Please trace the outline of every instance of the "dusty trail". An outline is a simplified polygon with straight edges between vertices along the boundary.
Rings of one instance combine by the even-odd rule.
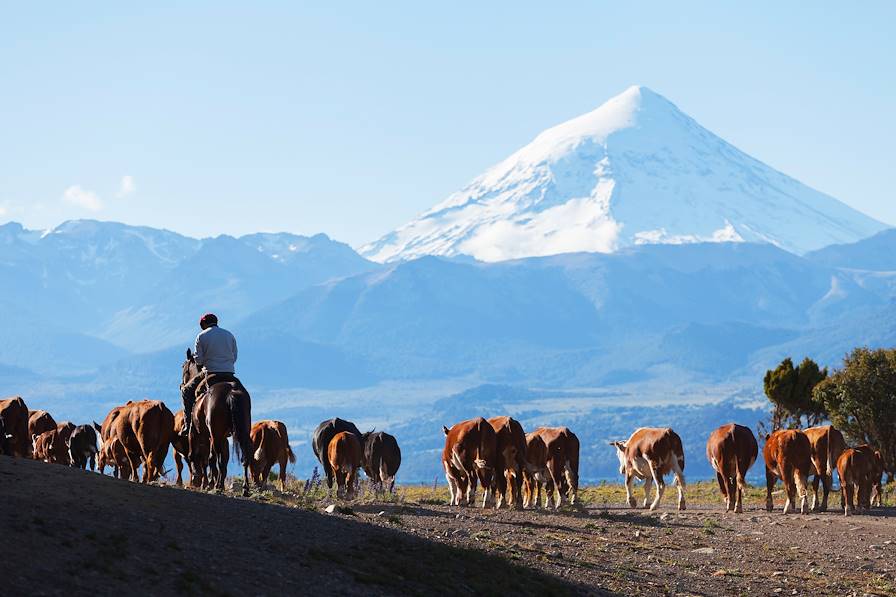
[[[249,500],[153,486],[145,487],[57,466],[0,457],[0,531],[7,546],[0,563],[5,595],[134,591],[151,594],[273,594],[341,591],[350,594],[468,594],[499,591],[508,594],[855,595],[896,593],[896,510],[887,507],[870,516],[845,517],[835,512],[805,515],[767,514],[753,498],[743,516],[726,515],[718,506],[697,505],[680,514],[667,503],[657,513],[597,505],[563,512],[501,511],[448,507],[408,490],[397,501],[352,503],[351,514],[322,514],[326,502],[273,491]]]

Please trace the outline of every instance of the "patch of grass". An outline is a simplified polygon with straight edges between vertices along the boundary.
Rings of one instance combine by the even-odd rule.
[[[711,519],[705,519],[703,522],[702,532],[707,535],[715,535],[715,529],[719,528],[718,523]]]

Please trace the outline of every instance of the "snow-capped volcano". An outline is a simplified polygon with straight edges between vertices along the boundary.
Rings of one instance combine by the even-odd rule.
[[[719,241],[769,242],[799,255],[834,243],[853,242],[882,230],[887,226],[755,160],[699,125],[662,96],[645,87],[633,86],[593,111],[542,132],[533,141],[412,222],[359,250],[366,258],[382,262],[409,259],[423,255],[468,255],[485,262],[572,252],[611,252],[632,244]]]

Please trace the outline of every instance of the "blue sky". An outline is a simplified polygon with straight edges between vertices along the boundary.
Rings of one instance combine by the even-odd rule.
[[[199,236],[269,230],[327,234],[356,245],[376,238],[439,201],[549,127],[591,109],[633,84],[644,84],[667,97],[703,125],[756,158],[887,223],[896,224],[896,197],[891,187],[896,133],[895,4],[791,3],[650,2],[517,2],[393,3],[182,3],[135,7],[112,3],[5,3],[0,10],[0,221],[15,220],[40,229],[70,218],[90,217],[163,227]]]

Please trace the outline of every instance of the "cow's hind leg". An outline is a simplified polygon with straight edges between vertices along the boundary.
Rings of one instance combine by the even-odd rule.
[[[830,494],[833,483],[833,475],[828,475],[823,475],[821,480],[823,488],[823,493],[822,500],[820,508],[821,511],[827,511],[828,507],[829,494]]]
[[[726,511],[730,511],[730,498],[728,493],[727,482],[726,478],[720,472],[716,471],[717,482],[718,482],[723,499],[726,504]]]
[[[449,468],[447,463],[443,463],[443,467],[445,470],[445,475],[449,490],[450,498],[449,505],[452,506],[457,505],[455,501],[459,499],[459,490],[456,482]]]
[[[635,476],[632,470],[627,469],[625,472],[625,482],[626,494],[627,502],[630,508],[636,508],[637,504],[636,500],[633,494],[633,487]],[[645,499],[645,507],[646,505],[646,497]]]
[[[808,511],[807,482],[807,476],[797,469],[794,469],[794,485],[797,495],[800,501],[800,513],[805,515]]]
[[[652,462],[648,460],[647,462],[650,473],[656,486],[656,493],[654,501],[651,503],[650,508],[651,511],[655,510],[660,503],[665,489],[665,482],[656,465]]]
[[[643,486],[644,494],[643,507],[647,508],[650,502],[650,493],[653,487],[653,477],[645,477]]]
[[[566,482],[568,485],[568,498],[571,504],[575,505],[577,501],[578,481],[578,476],[569,461],[567,461],[564,468],[564,474]]]
[[[766,482],[767,488],[766,505],[766,509],[769,513],[773,511],[773,505],[772,492],[777,479],[776,473],[766,466]]]
[[[813,490],[812,498],[811,511],[819,511],[818,491],[821,480],[822,475],[817,473],[813,475],[812,486],[812,492]]]
[[[678,493],[678,510],[682,511],[686,510],[686,498],[685,500],[686,483],[683,471],[678,464],[677,458],[672,460],[672,469]]]

